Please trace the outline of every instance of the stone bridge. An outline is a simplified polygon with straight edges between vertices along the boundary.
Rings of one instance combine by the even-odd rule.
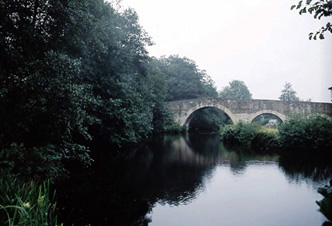
[[[238,123],[239,121],[250,122],[260,115],[263,114],[272,114],[278,117],[284,122],[289,114],[299,114],[318,113],[326,116],[330,119],[332,119],[332,103],[303,102],[292,102],[272,100],[267,100],[245,99],[241,100],[237,99],[205,98],[203,99],[197,99],[183,100],[167,102],[170,112],[173,114],[175,121],[182,125],[189,125],[194,112],[200,109],[208,107],[212,107],[220,109],[228,115],[234,124]]]

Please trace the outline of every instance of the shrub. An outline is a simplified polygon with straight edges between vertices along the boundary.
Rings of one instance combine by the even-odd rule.
[[[233,144],[237,142],[236,136],[238,132],[236,129],[235,125],[226,125],[220,129],[220,132],[221,140],[227,143]]]
[[[166,125],[164,127],[164,133],[175,134],[181,133],[185,133],[187,131],[187,127],[185,126],[181,126],[177,123],[174,123]]]
[[[266,150],[269,149],[276,149],[279,147],[278,136],[278,130],[264,127],[257,123],[245,123],[241,122],[235,125],[228,125],[221,128],[221,138],[224,143],[228,144],[232,144],[239,145],[244,148],[255,149],[255,150],[262,149]]]
[[[279,148],[279,137],[278,130],[276,129],[270,129],[265,127],[261,127],[257,132],[255,137],[252,142],[251,147],[255,149],[256,150],[261,149],[268,150],[275,150]]]
[[[279,127],[280,141],[281,146],[287,149],[303,149],[326,150],[331,149],[332,145],[332,122],[325,118],[319,115],[315,114],[313,115],[304,116],[296,115],[292,116]]]
[[[227,125],[222,128],[221,129],[221,138],[225,143],[238,144],[239,144],[244,147],[250,147],[252,142],[256,136],[257,133],[260,127],[260,125],[256,123],[249,123],[239,122],[238,124],[234,125]]]
[[[24,178],[32,178],[38,180],[44,180],[48,179],[53,181],[67,175],[68,171],[67,169],[76,162],[80,163],[82,167],[86,167],[92,164],[92,160],[85,148],[81,146],[73,147],[71,146],[67,147],[63,146],[60,148],[53,145],[48,145],[41,147],[34,147],[30,148],[26,147],[22,144],[13,143],[8,147],[0,149],[0,169],[6,169],[13,174],[18,174]],[[84,148],[80,151],[80,147]]]
[[[278,129],[275,129],[263,127],[255,123],[245,123],[241,122],[235,125],[224,126],[221,130],[221,139],[226,143],[235,144],[239,144],[243,147],[257,149],[274,149],[281,148],[289,150],[293,150],[297,149],[302,150],[323,150],[328,151],[332,150],[332,121],[317,114],[304,116],[298,115],[290,116],[287,121],[281,124]]]

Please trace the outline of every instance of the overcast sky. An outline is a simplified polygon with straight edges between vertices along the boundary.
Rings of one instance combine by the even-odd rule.
[[[140,23],[152,38],[155,45],[148,47],[149,55],[158,57],[165,55],[177,54],[194,60],[200,69],[205,69],[215,82],[216,88],[220,90],[233,80],[239,80],[244,81],[255,99],[278,99],[286,82],[290,82],[300,99],[305,100],[310,98],[314,101],[323,102],[331,102],[331,97],[328,88],[332,86],[332,34],[326,34],[325,40],[311,41],[307,38],[309,33],[317,30],[326,23],[326,20],[315,20],[310,14],[299,16],[298,11],[290,10],[291,5],[299,2],[295,0],[239,0],[235,1],[227,0],[170,0],[166,1],[156,0],[123,0],[121,5],[135,9],[139,16]]]

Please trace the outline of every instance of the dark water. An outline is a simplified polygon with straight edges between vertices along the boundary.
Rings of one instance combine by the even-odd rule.
[[[136,150],[124,151],[120,155],[108,154],[111,150],[101,150],[102,154],[96,157],[95,167],[86,171],[77,172],[72,178],[57,185],[58,205],[61,214],[59,221],[69,225],[109,225],[194,226],[212,225],[239,226],[277,225],[286,226],[320,226],[327,220],[318,210],[315,200],[321,200],[322,196],[317,193],[317,188],[327,184],[332,177],[331,157],[315,155],[311,153],[299,153],[288,155],[264,154],[224,147],[219,141],[219,136],[196,136],[192,135],[185,137],[160,137],[155,139],[150,143]]]

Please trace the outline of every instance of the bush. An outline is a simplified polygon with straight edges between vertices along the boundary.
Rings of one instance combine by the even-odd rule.
[[[280,125],[279,129],[280,139],[280,143],[281,147],[288,149],[303,149],[326,150],[331,150],[332,146],[332,121],[329,120],[319,115],[315,115],[306,116],[294,115],[290,117],[287,121]]]
[[[224,143],[228,144],[232,144],[239,145],[244,148],[253,149],[257,150],[262,149],[266,150],[269,149],[276,149],[279,147],[278,136],[278,130],[276,129],[267,128],[262,126],[257,123],[245,123],[241,122],[235,125],[230,125],[224,126],[221,130],[221,138]]]
[[[226,143],[233,144],[238,142],[238,139],[237,141],[236,136],[238,132],[235,125],[226,125],[220,129],[220,134],[222,142],[223,140]]]
[[[240,144],[242,146],[247,148],[251,147],[251,144],[255,137],[260,127],[260,125],[256,123],[249,123],[239,122],[238,124],[234,125],[228,125],[221,128],[221,139],[226,143],[236,144]]]
[[[317,114],[304,116],[298,115],[293,115],[286,121],[279,126],[278,130],[264,127],[254,123],[245,123],[241,122],[235,125],[224,126],[221,130],[221,138],[225,143],[234,144],[238,144],[245,148],[262,149],[273,149],[282,148],[288,150],[315,150],[332,151],[332,121]]]
[[[91,165],[93,160],[92,160],[84,146],[79,146],[75,147],[69,146],[63,146],[60,148],[53,145],[48,145],[41,147],[34,147],[30,148],[26,147],[22,144],[13,143],[8,147],[0,149],[0,168],[8,170],[12,174],[19,174],[23,178],[30,178],[42,181],[48,179],[52,181],[52,182],[62,177],[67,176],[69,168],[76,163],[78,163],[80,167],[87,167]]]
[[[177,123],[173,123],[171,124],[165,125],[164,128],[164,133],[174,134],[185,133],[187,131],[187,127],[185,126],[181,126]]]
[[[263,127],[260,129],[259,129],[255,136],[255,137],[252,142],[251,147],[255,149],[256,150],[260,149],[269,150],[275,150],[279,148],[279,137],[278,130],[276,129],[270,129]]]

